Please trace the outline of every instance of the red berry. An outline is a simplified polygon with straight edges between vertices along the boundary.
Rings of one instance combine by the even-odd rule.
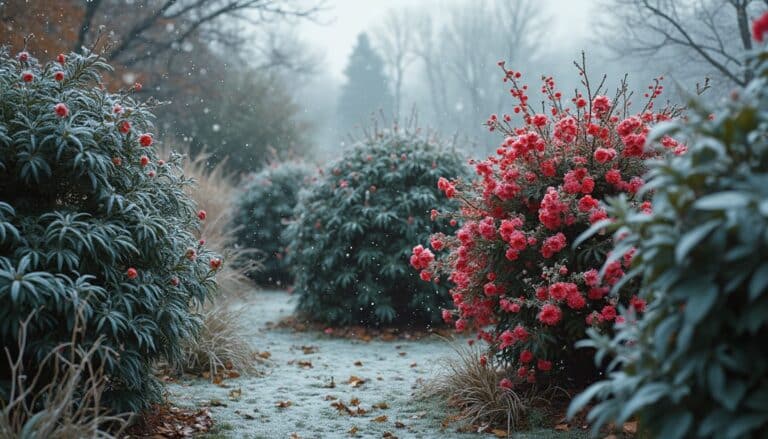
[[[61,63],[59,64],[64,64],[66,60],[66,56],[64,54],[60,53],[57,57],[57,62]]]
[[[150,161],[148,157],[146,156],[141,156],[140,161],[141,166],[143,167],[148,165]]]
[[[197,214],[197,218],[198,217],[200,221],[204,221],[206,219],[207,215],[206,211],[204,210],[199,210]]]
[[[141,91],[142,87],[142,84],[138,82],[137,81],[134,85],[134,88],[136,92]]]
[[[28,71],[23,71],[21,77],[23,81],[28,83],[33,81],[34,77],[33,73],[32,73]]]
[[[148,147],[152,145],[153,141],[152,135],[147,133],[143,133],[139,138],[139,143],[144,147]]]
[[[59,103],[54,106],[54,111],[58,117],[59,117],[63,118],[68,116],[69,114],[69,110],[66,104],[62,103]]]
[[[112,161],[115,166],[121,166],[122,162],[122,159],[119,157],[114,157],[113,156]]]
[[[62,81],[65,77],[65,75],[63,71],[58,71],[54,73],[54,79],[57,81]]]
[[[126,273],[126,274],[129,279],[135,279],[138,277],[138,273],[136,269],[132,267],[130,269],[129,267]]]

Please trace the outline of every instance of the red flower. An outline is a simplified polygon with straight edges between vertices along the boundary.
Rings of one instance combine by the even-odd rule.
[[[180,283],[179,279],[176,277],[172,277],[170,281],[171,285],[176,286],[178,286]]]
[[[142,88],[142,84],[138,82],[136,82],[133,87],[134,87],[135,91],[140,92]]]
[[[29,59],[29,53],[25,51],[22,51],[17,54],[17,59],[21,62],[27,62]]]
[[[145,133],[140,135],[139,140],[140,144],[144,147],[148,147],[152,145],[153,141],[153,138],[151,134]]]
[[[137,278],[138,277],[138,273],[136,269],[132,267],[127,269],[126,274],[127,277],[132,280]]]
[[[23,81],[28,83],[33,81],[34,77],[34,75],[33,73],[28,71],[24,71],[23,73],[22,71],[21,77]]]
[[[540,358],[537,362],[537,368],[542,371],[547,371],[551,370],[552,366],[552,362],[547,360],[541,359]]]
[[[59,103],[54,106],[54,111],[57,116],[61,118],[67,117],[69,114],[69,109],[66,104],[62,103]]]
[[[196,259],[197,255],[196,251],[192,248],[188,248],[185,253],[185,257],[190,260],[193,261]]]
[[[122,162],[122,159],[119,157],[113,157],[112,159],[112,163],[116,166],[121,166]]]
[[[115,104],[113,107],[113,113],[118,114],[122,113],[124,109],[123,108],[120,104]]]
[[[605,305],[601,311],[601,315],[603,319],[607,321],[611,321],[616,318],[617,314],[615,307],[610,305]]]
[[[54,74],[54,79],[57,81],[63,81],[65,77],[65,75],[63,71],[56,71]]]
[[[207,215],[206,211],[204,210],[199,210],[197,214],[197,216],[200,221],[204,221],[206,219]]]
[[[140,159],[140,165],[143,167],[147,166],[149,164],[150,160],[147,156],[141,156]]]
[[[131,129],[131,125],[130,122],[126,121],[122,121],[119,125],[119,131],[124,134],[125,134],[129,133]]]
[[[752,35],[754,39],[758,42],[762,43],[764,39],[764,35],[768,30],[768,12],[766,12],[758,18],[752,22]]]
[[[528,363],[533,360],[533,354],[531,351],[527,350],[523,350],[520,354],[520,361],[523,363]]]
[[[222,264],[222,260],[219,258],[212,258],[209,262],[210,268],[215,271],[220,269]]]
[[[57,55],[57,62],[61,63],[59,64],[64,64],[66,61],[66,56],[63,54],[61,53]]]
[[[512,382],[512,381],[507,378],[503,378],[499,383],[499,387],[506,390],[512,390],[514,386]]]
[[[553,326],[560,322],[562,316],[562,312],[559,307],[552,304],[543,305],[539,314],[538,315],[538,319],[543,323],[548,325]]]

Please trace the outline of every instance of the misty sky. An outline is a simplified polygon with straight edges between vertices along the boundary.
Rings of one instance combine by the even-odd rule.
[[[321,24],[304,22],[298,26],[299,37],[322,55],[328,72],[337,80],[343,79],[343,72],[357,35],[361,32],[368,32],[381,21],[390,8],[427,7],[439,15],[441,9],[453,3],[481,3],[477,0],[326,0],[327,9],[320,17]],[[596,6],[596,0],[540,0],[541,7],[551,19],[551,32],[547,33],[546,40],[542,42],[543,48],[572,48],[576,54],[588,38],[591,26],[590,17]],[[507,0],[513,3],[517,0]]]

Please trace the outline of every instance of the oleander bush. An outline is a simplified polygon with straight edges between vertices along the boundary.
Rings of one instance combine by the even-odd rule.
[[[583,338],[588,327],[607,331],[615,321],[617,306],[630,304],[642,311],[643,301],[635,296],[632,285],[625,285],[617,295],[608,295],[609,288],[620,286],[632,252],[608,254],[613,242],[609,235],[597,235],[574,248],[570,245],[580,233],[607,217],[603,202],[606,196],[624,193],[633,205],[647,206],[642,195],[637,194],[645,170],[644,159],[654,154],[644,150],[646,135],[654,124],[676,116],[676,108],[654,108],[663,87],[656,81],[633,113],[629,107],[629,88],[623,82],[616,94],[608,97],[602,83],[590,83],[583,61],[577,65],[584,87],[571,100],[564,97],[551,77],[544,77],[541,89],[547,106],[538,111],[529,104],[528,88],[521,83],[521,74],[500,65],[516,102],[511,115],[490,116],[486,124],[491,131],[501,132],[503,139],[495,155],[475,163],[476,180],[461,183],[442,178],[438,184],[447,198],[460,199],[460,207],[443,212],[461,224],[454,234],[433,236],[429,243],[438,256],[420,246],[414,249],[411,265],[427,279],[436,279],[443,273],[452,284],[453,310],[444,313],[460,332],[474,326],[490,348],[515,375],[499,383],[508,389],[521,382],[535,382],[542,377],[566,387],[595,379],[597,373],[590,354],[574,349],[574,343]],[[665,146],[681,154],[685,148],[669,137],[663,139]],[[598,272],[606,259],[609,263],[602,274]],[[512,119],[521,116],[522,124],[517,126]]]
[[[292,280],[286,260],[286,252],[287,243],[282,235],[287,223],[291,218],[297,202],[299,190],[310,183],[313,169],[298,160],[270,164],[260,172],[247,176],[235,203],[232,223],[236,229],[235,236],[238,245],[256,249],[260,266],[249,272],[249,276],[262,285],[289,285]]]
[[[175,155],[168,161],[158,160],[153,139],[150,106],[131,97],[138,84],[124,92],[110,93],[100,83],[100,73],[110,68],[96,53],[60,55],[53,61],[41,63],[25,51],[13,57],[3,48],[0,52],[0,341],[15,355],[19,322],[33,311],[38,311],[27,327],[28,343],[24,361],[30,370],[38,367],[51,349],[70,339],[78,311],[82,312],[84,337],[79,345],[87,351],[101,336],[103,348],[93,353],[91,360],[105,372],[107,386],[102,399],[106,408],[119,412],[139,410],[160,399],[160,386],[151,373],[151,364],[158,359],[179,360],[181,339],[195,335],[201,320],[191,309],[215,293],[215,274],[222,260],[199,243],[194,233],[206,216],[184,192],[190,181],[180,172],[180,156]],[[0,392],[5,400],[10,389],[11,371],[0,365]]]
[[[692,101],[688,123],[671,123],[652,133],[656,146],[666,133],[685,140],[689,151],[683,156],[668,156],[650,163],[649,180],[640,192],[652,195],[652,211],[638,212],[623,197],[611,201],[608,212],[616,221],[607,226],[619,239],[615,252],[636,248],[631,270],[628,274],[641,282],[640,297],[647,302],[646,313],[640,317],[630,309],[624,310],[624,322],[613,337],[593,332],[585,345],[597,349],[597,361],[611,360],[608,376],[574,399],[570,411],[572,415],[594,401],[587,417],[596,429],[612,421],[620,424],[635,415],[650,438],[760,438],[768,436],[768,291],[768,65],[765,51],[753,61],[759,75],[741,91],[734,91],[729,101],[710,106],[699,100]],[[762,19],[763,27],[768,29],[768,13]]]
[[[441,175],[461,176],[465,174],[465,165],[460,155],[451,148],[412,130],[393,129],[371,133],[348,150],[322,174],[317,182],[301,193],[294,214],[295,219],[286,230],[289,246],[289,263],[293,267],[295,292],[299,295],[298,311],[307,318],[332,324],[380,325],[385,324],[427,324],[439,321],[441,309],[449,298],[445,286],[420,282],[417,275],[407,268],[410,245],[438,232],[449,233],[452,229],[448,219],[436,217],[438,211],[456,209],[455,202],[440,197],[436,185]]]

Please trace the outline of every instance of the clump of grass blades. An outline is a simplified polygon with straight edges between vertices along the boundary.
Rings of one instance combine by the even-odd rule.
[[[208,215],[200,230],[200,238],[205,240],[208,246],[224,256],[224,264],[216,275],[220,293],[215,303],[206,305],[201,311],[203,326],[196,337],[185,339],[182,345],[183,358],[176,367],[181,371],[192,373],[209,372],[212,380],[224,369],[233,369],[240,373],[253,372],[252,349],[247,340],[244,328],[238,322],[242,321],[240,313],[232,309],[234,300],[247,298],[246,293],[253,289],[253,284],[245,273],[258,268],[249,256],[256,251],[252,249],[235,248],[234,243],[236,230],[231,227],[235,186],[232,176],[227,175],[224,160],[212,168],[208,166],[209,155],[204,151],[191,158],[188,149],[178,151],[187,157],[183,166],[184,174],[196,181],[188,193]],[[166,146],[161,154],[170,155],[170,149]]]
[[[219,300],[227,300],[245,297],[245,293],[253,289],[252,283],[245,273],[259,269],[258,265],[251,256],[257,250],[235,247],[235,230],[232,226],[233,204],[236,188],[234,178],[226,173],[226,161],[222,161],[212,168],[208,165],[210,155],[203,150],[192,159],[188,148],[181,148],[178,152],[186,156],[183,166],[184,175],[195,180],[195,185],[189,188],[189,194],[197,203],[199,208],[206,211],[207,217],[200,230],[200,238],[205,240],[208,247],[223,255],[225,263],[216,276],[220,293]],[[162,155],[169,157],[171,150],[166,144],[161,150]]]
[[[224,370],[234,370],[240,373],[252,373],[254,369],[251,345],[246,341],[245,328],[240,324],[242,316],[240,311],[230,309],[224,306],[214,306],[203,310],[203,326],[198,337],[187,340],[183,347],[183,362],[180,366],[183,371],[195,373],[209,372],[212,379]]]
[[[487,425],[505,428],[508,433],[520,429],[527,424],[527,415],[534,397],[528,393],[519,393],[501,388],[498,382],[507,375],[490,357],[484,366],[481,362],[482,351],[477,347],[453,345],[456,355],[444,361],[441,369],[437,376],[423,386],[416,396],[422,398],[431,398],[438,397],[447,401],[448,405],[459,409],[459,414],[453,419],[475,425]]]
[[[30,374],[25,370],[23,358],[27,353],[27,325],[36,313],[32,313],[26,320],[20,323],[18,342],[15,353],[8,347],[3,348],[10,372],[8,400],[0,400],[0,437],[9,439],[20,438],[117,438],[127,425],[129,414],[112,415],[101,405],[102,397],[107,385],[107,380],[103,368],[95,364],[94,357],[115,354],[102,344],[102,340],[98,339],[86,349],[77,340],[83,328],[76,322],[71,342],[62,344],[51,350],[38,365],[38,369]]]

